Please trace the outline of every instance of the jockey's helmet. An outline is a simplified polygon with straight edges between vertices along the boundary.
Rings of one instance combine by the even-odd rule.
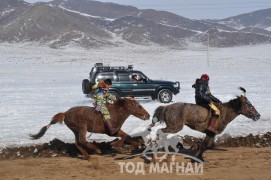
[[[201,76],[201,80],[208,81],[209,81],[210,78],[209,77],[207,74],[202,74]]]
[[[107,79],[105,80],[100,80],[98,83],[99,88],[105,89],[109,89],[111,85],[112,84],[111,79]]]
[[[106,88],[106,84],[105,84],[104,80],[100,80],[98,83],[98,87],[101,88]]]

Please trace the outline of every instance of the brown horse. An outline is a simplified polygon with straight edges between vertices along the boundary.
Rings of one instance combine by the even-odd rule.
[[[41,138],[52,124],[65,122],[66,125],[72,130],[75,135],[75,145],[84,156],[88,160],[90,157],[85,148],[93,149],[96,153],[101,153],[101,150],[96,146],[93,143],[87,142],[86,137],[87,132],[107,134],[107,135],[120,137],[122,138],[113,145],[116,146],[122,146],[128,135],[120,129],[121,128],[126,119],[131,115],[133,115],[143,120],[147,120],[150,116],[148,112],[133,98],[119,98],[112,104],[108,104],[108,109],[110,113],[112,125],[119,130],[115,134],[111,135],[109,130],[105,124],[102,115],[96,111],[93,107],[83,106],[74,107],[70,109],[64,113],[59,113],[54,116],[51,121],[48,125],[43,127],[38,133],[34,135],[30,135],[32,139],[37,139]]]
[[[196,154],[197,158],[202,158],[203,153],[207,148],[208,145],[213,143],[214,141],[215,134],[207,130],[210,114],[209,110],[195,104],[183,103],[175,103],[170,105],[164,106],[159,106],[155,111],[152,122],[151,127],[157,122],[164,122],[166,125],[166,127],[161,129],[164,133],[176,133],[181,130],[182,130],[184,125],[186,125],[192,129],[202,132],[206,134],[206,136],[204,140]],[[254,107],[245,96],[241,95],[241,96],[229,101],[230,102],[217,104],[221,112],[221,114],[216,125],[216,129],[219,135],[224,130],[229,123],[239,115],[241,114],[255,121],[259,119],[260,115]],[[240,88],[244,93],[247,91],[243,88]]]

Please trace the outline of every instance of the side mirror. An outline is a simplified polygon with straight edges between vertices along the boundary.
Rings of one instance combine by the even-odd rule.
[[[145,78],[144,77],[143,82],[147,83],[148,79]]]

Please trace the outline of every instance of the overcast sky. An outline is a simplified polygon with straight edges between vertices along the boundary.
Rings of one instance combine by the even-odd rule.
[[[124,5],[131,5],[136,7],[140,9],[148,9],[163,10],[171,12],[188,18],[195,19],[220,19],[241,14],[250,12],[261,9],[271,8],[271,1],[269,0],[210,0],[98,0],[104,2],[112,2]],[[45,1],[47,2],[51,0],[24,0],[32,3],[34,2]]]

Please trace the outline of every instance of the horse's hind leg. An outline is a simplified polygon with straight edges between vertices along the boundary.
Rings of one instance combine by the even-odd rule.
[[[82,146],[86,147],[95,151],[95,153],[101,154],[101,150],[95,145],[92,143],[87,141],[86,138],[87,130],[87,126],[83,126],[83,127],[79,133],[79,142]]]
[[[90,156],[84,148],[80,145],[79,140],[79,133],[77,131],[73,130],[72,130],[75,135],[75,145],[77,148],[81,153],[87,160],[91,157]]]
[[[98,148],[93,144],[86,141],[86,136],[85,138],[86,133],[80,133],[76,130],[73,130],[72,128],[72,130],[75,135],[75,145],[84,157],[88,160],[90,159],[90,154],[89,156],[88,152],[84,149],[87,148],[94,150],[97,153],[101,153],[100,149]]]

